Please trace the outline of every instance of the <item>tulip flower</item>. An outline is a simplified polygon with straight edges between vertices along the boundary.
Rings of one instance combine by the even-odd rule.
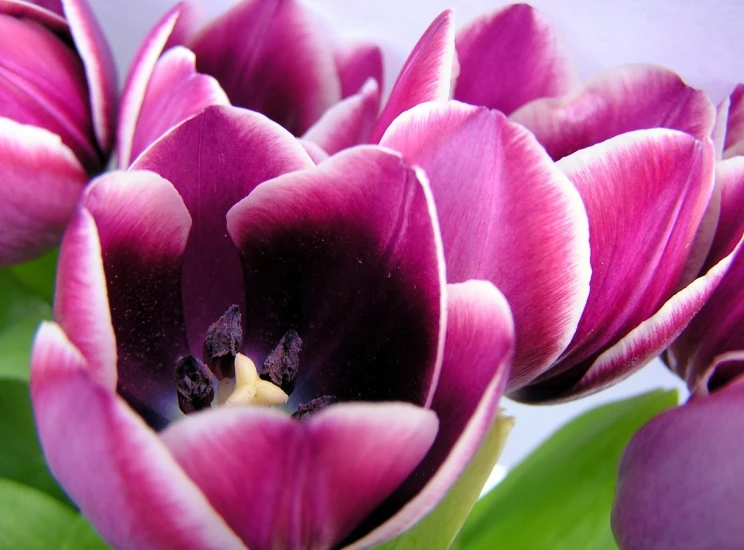
[[[112,145],[116,103],[116,76],[111,53],[94,16],[85,0],[62,0],[55,2],[17,1],[0,3],[0,54],[3,58],[4,78],[0,90],[0,126],[2,178],[0,193],[2,228],[0,232],[0,266],[28,260],[57,245],[89,176],[104,168]]]
[[[348,149],[316,166],[299,142],[284,129],[255,112],[212,106],[174,128],[140,155],[129,171],[108,173],[91,184],[62,243],[53,321],[41,326],[33,350],[31,390],[40,438],[52,472],[106,540],[118,548],[366,548],[392,538],[429,513],[462,472],[494,420],[513,351],[513,325],[505,298],[487,281],[445,284],[441,238],[426,176],[394,152],[371,145]]]

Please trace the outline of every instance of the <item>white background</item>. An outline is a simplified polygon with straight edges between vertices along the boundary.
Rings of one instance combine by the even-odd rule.
[[[725,97],[737,82],[744,82],[744,0],[538,0],[533,3],[555,27],[584,80],[601,70],[629,62],[649,62],[664,65],[675,70],[692,85],[705,89],[716,103]],[[382,44],[386,55],[386,89],[390,86],[403,59],[431,20],[445,8],[454,8],[458,28],[477,15],[507,4],[501,1],[465,0],[379,0],[375,3],[337,0],[307,0],[345,35],[370,37]],[[529,407],[506,400],[504,404],[508,413],[517,418],[517,423],[500,462],[507,467],[512,467],[553,431],[580,412],[599,404],[659,387],[684,387],[657,361],[612,389],[579,401],[557,406]],[[127,66],[148,29],[167,8],[176,3],[172,0],[132,0],[125,2],[110,0],[89,0],[100,19],[114,51],[122,81]],[[232,0],[203,0],[202,5],[207,15],[215,15],[232,4]]]

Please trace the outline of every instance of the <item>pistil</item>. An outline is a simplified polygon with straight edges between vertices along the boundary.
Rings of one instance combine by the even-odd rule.
[[[268,406],[285,404],[288,400],[288,395],[282,389],[271,382],[261,379],[258,375],[256,367],[253,361],[245,355],[238,353],[235,359],[235,373],[236,381],[234,390],[224,403],[228,405],[263,405]]]

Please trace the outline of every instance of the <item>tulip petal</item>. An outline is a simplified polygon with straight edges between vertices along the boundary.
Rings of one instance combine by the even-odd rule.
[[[208,107],[203,112],[178,126],[154,144],[137,159],[132,168],[156,172],[173,184],[188,208],[193,224],[183,262],[183,283],[182,300],[190,346],[194,350],[201,349],[207,329],[233,304],[244,303],[245,289],[239,255],[225,229],[225,215],[234,204],[248,195],[259,183],[291,171],[313,167],[314,163],[297,140],[279,126],[258,113],[230,107]]]
[[[373,129],[372,142],[378,142],[389,125],[399,114],[421,103],[432,101],[445,101],[450,98],[456,60],[453,15],[452,10],[446,10],[435,19],[427,29],[414,47],[403,66],[386,103]]]
[[[744,524],[741,520],[741,511],[744,507],[744,463],[741,459],[744,448],[741,434],[744,430],[744,384],[740,381],[707,398],[694,399],[681,407],[664,412],[646,425],[635,435],[626,449],[620,464],[618,483],[612,518],[613,531],[621,548],[637,550],[737,550],[744,539]]]
[[[211,77],[195,72],[195,55],[189,50],[179,45],[165,52],[155,65],[137,121],[130,158],[136,159],[139,154],[166,132],[210,105],[229,105],[229,100],[217,82]]]
[[[87,179],[85,172],[72,151],[62,144],[59,137],[43,129],[24,125],[0,116],[0,217],[3,226],[0,232],[0,266],[26,261],[55,246],[73,215],[76,205]]]
[[[63,15],[61,8],[61,3],[57,0],[53,0],[49,4],[43,5],[39,5],[23,0],[0,0],[0,14],[8,15],[21,19],[26,19],[34,21],[45,27],[57,33],[64,34],[69,33],[69,26]]]
[[[403,403],[343,404],[332,406],[306,421],[298,422],[282,414],[264,409],[235,408],[214,410],[173,425],[163,433],[163,439],[179,463],[206,495],[212,505],[250,548],[283,548],[324,549],[334,547],[412,471],[427,452],[437,432],[437,419],[433,412]]]
[[[506,385],[514,349],[514,325],[507,302],[501,293],[491,284],[483,281],[471,281],[448,286],[448,320],[446,346],[441,376],[432,407],[440,420],[440,427],[435,442],[424,460],[394,495],[383,504],[365,525],[369,527],[384,520],[388,520],[356,543],[351,548],[369,548],[400,534],[431,511],[456,481],[477,451],[492,425],[498,413],[498,404]]]
[[[340,81],[342,98],[346,98],[356,94],[361,87],[372,77],[381,89],[383,85],[383,66],[382,53],[377,45],[365,42],[360,42],[352,44],[343,44],[335,50],[335,60]]]
[[[61,0],[76,47],[85,67],[90,97],[94,130],[101,151],[108,151],[113,145],[117,106],[117,75],[112,53],[96,18],[86,0]]]
[[[377,82],[370,78],[358,93],[340,102],[331,108],[304,134],[303,139],[308,140],[320,146],[323,150],[332,155],[341,150],[356,145],[369,142],[373,125],[376,119],[380,103],[380,91]]]
[[[478,277],[491,281],[505,294],[510,303],[518,330],[516,355],[510,381],[510,390],[526,384],[550,366],[571,341],[589,293],[590,270],[588,221],[579,194],[535,140],[524,128],[507,120],[501,113],[450,101],[446,105],[426,104],[415,107],[399,117],[383,136],[381,144],[402,152],[409,161],[422,167],[430,178],[440,220],[449,282],[459,282]],[[525,292],[525,281],[530,281],[530,290]]]
[[[552,157],[557,160],[577,151],[623,133],[638,129],[665,128],[680,130],[701,139],[710,136],[715,123],[715,108],[704,92],[688,86],[673,72],[663,68],[649,65],[629,65],[600,74],[570,95],[560,99],[540,99],[526,105],[512,114],[511,119],[524,125],[533,132]]]
[[[109,302],[118,351],[118,391],[153,427],[160,427],[178,411],[173,375],[177,357],[188,353],[181,302],[181,265],[191,224],[191,220],[181,198],[171,184],[156,174],[145,172],[111,172],[95,180],[87,189],[83,203],[95,220],[98,230],[108,289]]]
[[[530,101],[538,98],[562,96],[575,86],[576,77],[558,43],[558,39],[546,20],[531,6],[524,4],[514,4],[479,17],[457,33],[456,45],[460,69],[454,94],[454,98],[470,104],[497,109],[508,114]]]
[[[211,549],[246,549],[209,504],[204,496],[178,465],[160,441],[130,409],[112,392],[96,383],[86,365],[83,357],[55,323],[43,323],[37,335],[32,360],[31,389],[39,435],[50,468],[65,489],[108,542],[117,548],[133,550],[154,550],[158,548]]]
[[[744,84],[739,84],[729,98],[728,122],[726,129],[726,138],[724,144],[724,158],[729,158],[739,155],[744,155]]]
[[[401,400],[427,406],[431,401],[441,364],[445,317],[444,267],[434,209],[422,174],[404,163],[399,156],[376,147],[362,146],[341,152],[311,170],[292,173],[262,185],[228,212],[228,231],[241,252],[247,292],[245,341],[251,344],[246,353],[261,362],[289,329],[296,330],[303,342],[296,388],[289,401],[290,407],[327,394],[343,400],[390,401]]]
[[[341,99],[341,89],[333,53],[332,44],[314,14],[293,0],[249,0],[239,3],[200,32],[190,45],[197,57],[197,70],[215,76],[234,105],[261,112],[296,135],[301,135],[330,107]]]

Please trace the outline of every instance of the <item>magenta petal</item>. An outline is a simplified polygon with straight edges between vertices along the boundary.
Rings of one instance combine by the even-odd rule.
[[[377,117],[380,103],[380,91],[376,80],[369,79],[357,94],[342,101],[329,109],[305,134],[302,138],[316,144],[329,154],[334,154],[343,149],[370,141],[373,125]]]
[[[341,93],[343,98],[353,95],[372,77],[377,83],[381,89],[383,85],[383,68],[382,53],[377,45],[364,42],[349,44],[343,44],[335,50],[335,59],[341,85]]]
[[[702,139],[710,136],[715,123],[715,108],[703,91],[687,86],[676,73],[663,68],[649,65],[629,65],[599,75],[571,94],[561,99],[542,99],[529,103],[511,115],[511,119],[522,124],[532,131],[551,156],[556,160],[617,135],[634,130],[654,128],[666,128],[680,130]]]
[[[73,215],[76,204],[86,182],[85,172],[73,153],[62,144],[59,137],[39,128],[28,126],[0,117],[0,219],[2,223],[0,234],[0,266],[28,260],[55,246]]]
[[[339,400],[406,401],[421,405],[430,404],[438,376],[444,339],[444,267],[433,204],[419,172],[404,163],[399,156],[375,146],[362,146],[339,153],[311,170],[292,173],[263,184],[227,213],[228,230],[242,256],[247,293],[245,310],[247,354],[255,358],[265,358],[288,329],[295,329],[303,340],[301,366],[290,406],[324,395],[335,395]]]
[[[628,550],[739,550],[744,539],[744,524],[741,520],[741,511],[744,507],[744,463],[741,459],[744,449],[744,382],[740,381],[707,398],[695,399],[680,407],[663,413],[652,420],[635,435],[626,449],[621,461],[612,518],[613,529],[620,548]]]
[[[456,44],[460,69],[454,94],[454,98],[471,104],[497,109],[508,114],[532,100],[544,97],[557,97],[566,93],[574,86],[576,78],[558,43],[558,39],[546,20],[531,6],[524,4],[515,4],[479,17],[457,33]]]
[[[331,38],[327,36],[323,26],[312,13],[294,0],[248,0],[239,3],[204,29],[189,46],[196,53],[198,70],[214,76],[226,92],[233,105],[261,112],[296,135],[301,135],[330,107],[341,99],[341,89],[334,59]]]
[[[412,471],[427,452],[437,432],[437,418],[431,411],[400,403],[379,404],[344,404],[332,406],[305,422],[298,422],[282,414],[266,410],[243,408],[215,410],[175,424],[163,433],[163,439],[179,463],[206,495],[212,505],[250,548],[280,548],[325,549],[334,547]]]
[[[509,388],[518,388],[538,376],[561,354],[572,338],[588,296],[590,275],[588,221],[579,194],[531,135],[524,128],[507,120],[501,113],[453,102],[443,105],[431,104],[421,105],[401,115],[391,126],[380,143],[402,152],[409,161],[423,167],[430,180],[440,219],[449,281],[460,282],[473,278],[488,279],[503,291],[510,303],[517,325],[517,350]],[[525,291],[525,281],[530,281],[529,290]]]
[[[373,129],[372,142],[378,142],[389,125],[398,115],[416,105],[430,101],[445,101],[450,99],[453,76],[453,67],[456,62],[453,15],[451,10],[446,10],[433,21],[416,44],[403,66],[380,116]]]
[[[232,206],[250,193],[262,182],[291,171],[315,166],[313,162],[297,140],[279,126],[260,114],[231,107],[209,107],[203,112],[178,126],[142,154],[133,165],[133,169],[150,170],[159,174],[173,184],[188,208],[193,224],[183,262],[183,305],[191,349],[201,349],[206,331],[231,305],[244,302],[245,286],[238,253],[226,232],[225,215]]]
[[[729,98],[728,120],[726,130],[726,135],[723,154],[726,159],[738,155],[744,155],[744,84],[739,84]]]
[[[37,335],[32,358],[31,389],[38,431],[48,464],[55,476],[107,541],[117,548],[132,550],[155,550],[164,548],[205,549],[246,549],[209,504],[203,494],[185,474],[153,432],[110,390],[99,385],[92,377],[82,356],[55,323],[43,323]]]
[[[50,0],[50,2],[40,2],[34,3],[24,0],[0,0],[0,14],[8,15],[21,19],[27,19],[33,21],[58,33],[63,34],[69,33],[69,27],[68,22],[64,19],[60,0]]]
[[[229,100],[217,82],[212,77],[197,73],[195,69],[195,55],[189,50],[179,45],[165,52],[155,65],[139,115],[132,145],[131,158],[136,159],[140,153],[166,132],[210,105],[229,105]]]

